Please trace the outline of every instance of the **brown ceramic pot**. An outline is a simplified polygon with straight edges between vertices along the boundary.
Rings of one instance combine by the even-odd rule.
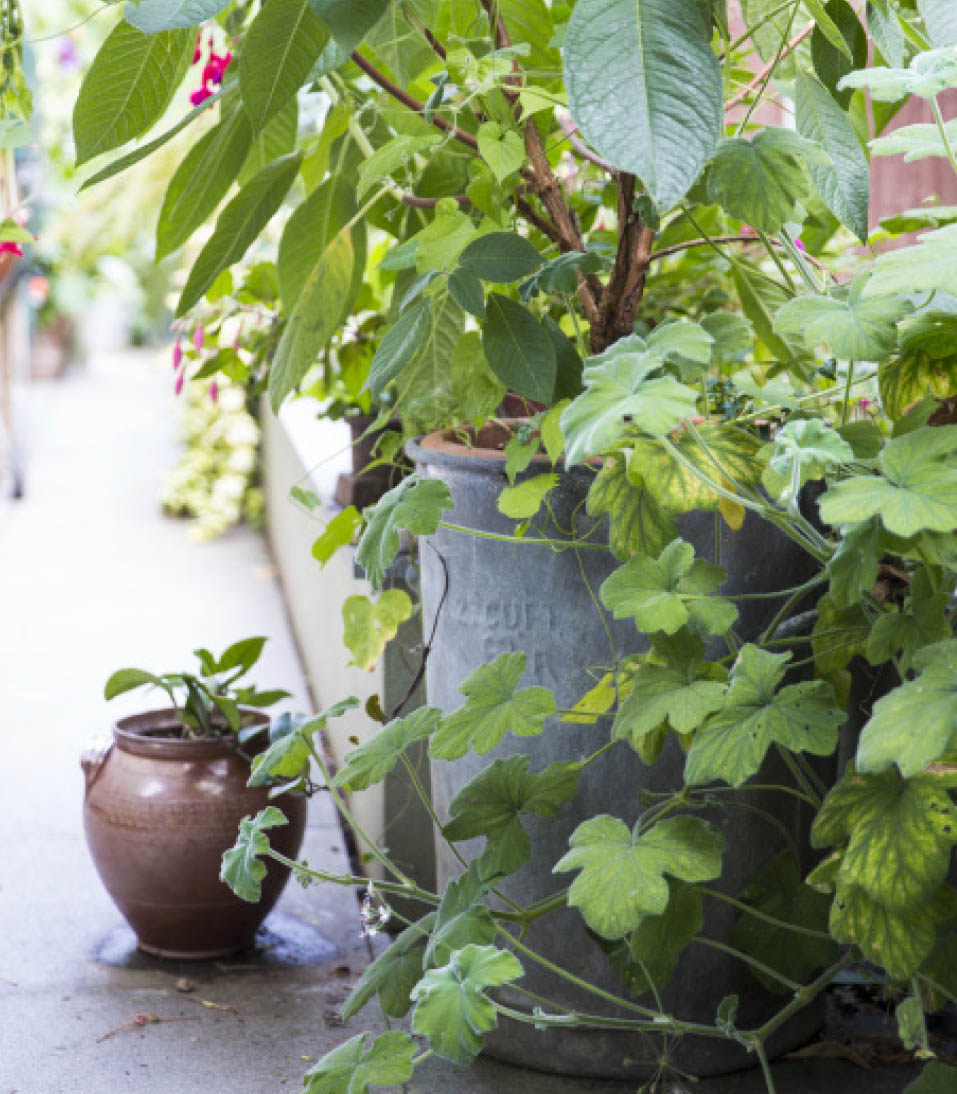
[[[209,959],[251,948],[257,928],[274,905],[288,879],[288,870],[272,860],[262,886],[262,899],[254,904],[240,900],[219,877],[222,853],[234,845],[240,820],[274,803],[288,817],[289,824],[270,831],[270,842],[285,856],[296,857],[303,838],[307,808],[304,796],[286,794],[270,802],[266,788],[248,788],[249,765],[222,738],[184,739],[166,735],[177,725],[169,711],[157,711],[121,719],[113,730],[113,746],[105,753],[85,755],[81,760],[86,780],[84,823],[87,842],[100,877],[117,906],[135,932],[140,949],[162,957],[180,959]],[[254,752],[265,748],[267,719],[258,712],[246,712],[246,724],[263,723],[264,733],[243,747]]]

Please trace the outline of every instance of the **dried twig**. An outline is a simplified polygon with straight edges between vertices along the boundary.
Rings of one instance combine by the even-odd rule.
[[[101,1043],[107,1039],[123,1031],[143,1027],[147,1025],[154,1024],[188,1021],[200,1021],[199,1016],[188,1016],[160,1017],[154,1013],[145,1014],[137,1013],[130,1022],[117,1027],[97,1038],[95,1043]]]

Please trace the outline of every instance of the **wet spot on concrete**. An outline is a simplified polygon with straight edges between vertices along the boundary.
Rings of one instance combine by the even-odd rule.
[[[98,964],[133,970],[186,970],[213,966],[227,969],[253,966],[259,968],[282,967],[300,967],[329,963],[342,955],[337,946],[312,926],[292,916],[279,912],[270,915],[257,933],[255,949],[211,961],[185,961],[165,960],[145,953],[137,948],[135,936],[130,928],[123,924],[100,940],[94,949],[93,958]]]

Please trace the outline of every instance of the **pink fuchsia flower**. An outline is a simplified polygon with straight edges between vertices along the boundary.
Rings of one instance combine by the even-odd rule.
[[[185,368],[179,371],[174,387],[174,392],[177,396],[181,394],[185,380]]]
[[[192,336],[192,343],[196,352],[201,352],[204,343],[205,335],[204,325],[200,324],[194,329]]]
[[[197,64],[201,58],[202,54],[202,33],[200,30],[197,34],[192,62],[193,65]]]
[[[0,254],[9,253],[19,257],[23,257],[23,250],[19,243],[11,241],[0,242]]]
[[[183,353],[180,339],[177,339],[172,352],[172,365],[174,370],[178,370],[182,362]]]
[[[794,242],[796,247],[799,251],[804,252],[805,250],[805,246],[799,236]]]
[[[203,70],[202,78],[204,87],[210,84],[221,85],[223,76],[232,59],[232,53],[228,52],[222,56],[212,52]]]
[[[205,86],[191,93],[190,97],[190,101],[193,106],[198,106],[213,96],[213,92]]]
[[[209,396],[212,403],[217,403],[219,394],[219,388],[215,380],[210,384],[209,391]]]

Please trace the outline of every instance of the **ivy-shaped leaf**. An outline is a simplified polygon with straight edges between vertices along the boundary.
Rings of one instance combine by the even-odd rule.
[[[409,595],[402,589],[390,589],[384,591],[375,603],[365,596],[354,595],[345,599],[342,610],[344,626],[343,643],[352,655],[352,663],[363,669],[372,670],[388,643],[397,633],[400,625],[411,617],[413,608]]]
[[[620,561],[625,561],[637,552],[656,557],[677,535],[677,527],[671,513],[661,507],[656,496],[649,487],[632,481],[628,472],[628,450],[605,456],[600,471],[590,487],[586,502],[587,513],[592,516],[609,516],[609,544],[613,554]]]
[[[644,348],[644,340],[632,336],[621,340],[602,354],[588,359],[582,375],[586,390],[574,400],[562,414],[561,425],[566,441],[566,458],[569,466],[583,461],[587,456],[600,453],[614,444],[632,424],[650,435],[659,436],[670,432],[685,418],[693,417],[696,412],[697,392],[667,375],[661,375],[665,361],[659,353]]]
[[[235,846],[223,853],[220,877],[240,899],[253,903],[258,902],[261,896],[261,884],[267,873],[267,867],[260,857],[269,851],[270,843],[264,830],[287,824],[287,819],[277,807],[270,806],[260,811],[254,818],[245,817],[241,820]]]
[[[500,494],[497,503],[498,510],[510,518],[519,520],[531,518],[538,512],[548,493],[558,485],[559,475],[552,473],[546,473],[525,480],[513,486],[505,487]]]
[[[692,786],[718,779],[739,787],[759,770],[769,749],[775,744],[793,751],[803,751],[818,755],[830,755],[837,743],[837,730],[847,716],[837,704],[832,686],[820,680],[780,687],[791,653],[774,654],[747,643],[740,652],[731,673],[731,681],[721,710],[711,716],[697,732],[686,761],[685,780]]]
[[[392,771],[405,749],[415,742],[429,737],[435,730],[441,718],[441,712],[438,708],[426,706],[418,709],[408,716],[394,720],[378,731],[363,744],[347,754],[343,766],[333,780],[333,785],[353,791],[363,790],[375,784]]]
[[[521,737],[535,736],[542,732],[546,718],[555,712],[555,698],[546,687],[534,686],[517,690],[519,682],[526,669],[526,655],[520,651],[500,654],[493,662],[480,666],[458,688],[468,699],[463,706],[444,718],[430,741],[430,755],[435,759],[452,760],[461,757],[471,748],[478,754],[484,754],[497,746],[508,732]]]
[[[861,596],[872,589],[878,577],[880,561],[885,551],[885,534],[878,518],[873,516],[870,520],[849,527],[827,565],[830,581],[830,599],[837,608],[846,608],[857,603]]]
[[[428,479],[418,475],[411,475],[387,493],[372,507],[366,510],[367,526],[359,542],[356,558],[373,587],[378,588],[384,582],[387,571],[398,553],[400,545],[399,531],[406,530],[416,535],[429,535],[436,531],[444,511],[453,508],[453,499],[448,486],[439,479]]]
[[[863,475],[850,477],[833,485],[820,499],[821,518],[827,523],[840,524],[863,521],[878,514],[886,529],[896,535],[909,537],[923,530],[949,532],[957,529],[957,424],[938,427],[923,427],[893,439],[885,446],[879,458],[883,474],[879,477]]]
[[[392,1086],[406,1082],[412,1077],[414,1069],[413,1061],[418,1052],[418,1046],[408,1033],[396,1030],[391,1030],[377,1036],[371,1046],[367,1047],[369,1033],[363,1032],[325,1055],[317,1064],[304,1074],[305,1094],[367,1094],[371,1086]]]
[[[952,848],[957,842],[957,809],[952,803],[944,780],[934,775],[920,775],[904,780],[893,769],[874,776],[851,771],[829,792],[811,830],[812,846],[823,847],[846,844],[838,876],[841,885],[859,887],[880,904],[903,912],[928,900],[939,887],[948,871]]]
[[[581,765],[577,763],[553,763],[536,775],[528,773],[529,756],[517,755],[496,761],[477,775],[455,796],[450,805],[451,820],[442,830],[446,838],[457,841],[484,836],[487,844],[479,860],[481,873],[488,877],[513,873],[527,861],[531,853],[531,843],[519,817],[524,813],[548,818],[576,794]]]
[[[279,718],[270,733],[271,744],[266,750],[254,757],[248,786],[266,786],[276,780],[289,781],[305,778],[309,773],[311,758],[314,749],[313,740],[315,733],[325,728],[330,718],[338,717],[357,706],[358,699],[351,697],[335,704],[315,717],[307,719],[291,719],[283,724]],[[282,732],[276,732],[277,725],[282,725]]]
[[[424,943],[435,922],[436,915],[434,911],[402,931],[385,952],[366,967],[342,1008],[341,1015],[344,1022],[357,1014],[376,995],[383,1013],[396,1018],[403,1017],[411,1007],[411,991],[422,977],[424,961]]]
[[[768,457],[768,466],[762,478],[765,488],[776,498],[794,499],[807,481],[821,478],[827,470],[853,461],[855,455],[851,446],[821,418],[791,420],[778,430],[772,443],[764,450]]]
[[[416,1004],[412,1025],[414,1032],[428,1036],[433,1052],[460,1065],[470,1063],[481,1049],[483,1035],[496,1027],[497,1009],[485,994],[485,989],[500,986],[520,978],[524,970],[515,955],[489,946],[468,945],[452,954],[448,965],[427,972],[414,990],[412,996]]]
[[[895,763],[905,778],[914,777],[926,767],[957,749],[957,638],[923,648],[913,657],[913,664],[920,672],[915,679],[904,682],[875,704],[872,716],[864,728],[858,747],[856,763],[859,772],[880,773]]]
[[[615,718],[611,735],[616,739],[628,739],[637,750],[644,738],[665,723],[679,734],[687,734],[697,728],[711,714],[721,707],[727,686],[727,672],[722,666],[704,661],[704,644],[696,634],[679,630],[672,638],[656,633],[652,642],[654,660],[646,659],[638,667],[631,681],[631,689]]]
[[[690,882],[707,881],[719,876],[725,844],[722,834],[698,817],[684,816],[662,820],[641,835],[632,832],[622,820],[606,815],[598,815],[578,825],[569,842],[570,850],[555,866],[555,872],[581,871],[569,889],[569,905],[579,908],[589,927],[605,939],[617,939],[636,929],[645,915],[663,915],[668,904],[669,888],[664,875]]]
[[[673,633],[690,622],[707,634],[724,634],[737,618],[737,610],[731,602],[713,595],[726,579],[726,572],[721,568],[694,557],[694,547],[679,538],[669,544],[657,559],[642,555],[636,555],[606,579],[599,590],[602,602],[613,614],[615,619],[633,618],[639,631]]]
[[[493,879],[484,875],[480,864],[476,859],[460,877],[448,884],[436,914],[436,920],[426,947],[425,960],[427,966],[440,966],[447,963],[455,951],[470,943],[491,944],[496,937],[497,929],[490,911],[481,901],[493,883]]]
[[[934,586],[926,567],[922,567],[912,576],[909,602],[906,610],[894,610],[878,617],[873,626],[868,641],[866,655],[871,664],[878,665],[898,655],[902,670],[908,671],[915,653],[922,647],[946,640],[953,632],[947,617],[948,595]]]
[[[350,505],[338,513],[328,523],[324,532],[312,544],[312,556],[324,567],[339,549],[352,543],[356,532],[362,523],[362,519],[356,508]]]

